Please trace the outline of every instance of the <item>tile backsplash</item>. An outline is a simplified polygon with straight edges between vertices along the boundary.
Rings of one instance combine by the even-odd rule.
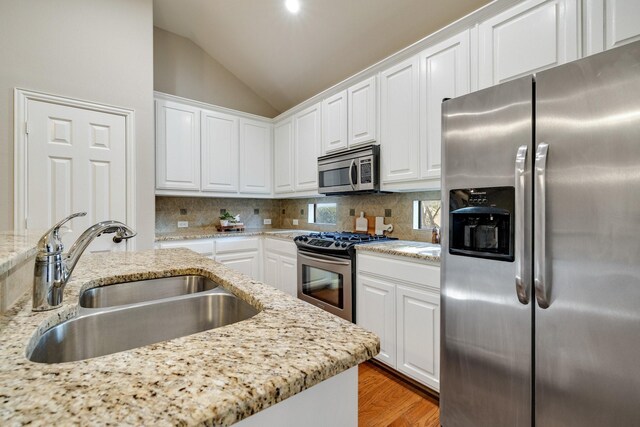
[[[266,199],[216,198],[175,197],[156,196],[156,232],[166,232],[176,230],[178,221],[189,221],[189,227],[213,226],[218,224],[221,209],[225,209],[235,215],[239,214],[246,228],[278,228],[316,230],[318,231],[353,230],[355,218],[362,212],[367,216],[384,216],[390,212],[385,218],[385,224],[393,224],[394,229],[390,236],[406,240],[423,241],[431,241],[431,230],[413,230],[413,201],[439,198],[439,192],[409,192],[401,193],[337,196],[315,198],[283,199],[272,200]],[[307,209],[310,203],[333,203],[337,204],[337,224],[333,225],[308,223]],[[271,219],[272,224],[268,226],[263,225],[263,219]],[[298,219],[298,225],[293,225],[293,219]],[[187,212],[181,215],[181,209]]]

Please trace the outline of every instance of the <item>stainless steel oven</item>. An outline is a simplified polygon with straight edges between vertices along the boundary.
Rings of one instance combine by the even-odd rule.
[[[353,297],[352,260],[351,256],[330,255],[298,250],[298,287],[297,292],[298,298],[349,321],[353,321]]]
[[[322,194],[340,194],[362,192],[374,192],[379,191],[379,146],[375,145],[365,147],[328,155],[318,158],[318,191]]]

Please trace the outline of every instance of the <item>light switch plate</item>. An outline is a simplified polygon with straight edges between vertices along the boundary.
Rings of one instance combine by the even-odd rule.
[[[188,221],[178,221],[177,225],[179,229],[180,228],[187,228],[189,225]]]
[[[271,219],[264,219],[263,222],[264,225],[271,225]]]
[[[297,219],[293,219],[292,221],[293,225],[299,225],[299,220]]]

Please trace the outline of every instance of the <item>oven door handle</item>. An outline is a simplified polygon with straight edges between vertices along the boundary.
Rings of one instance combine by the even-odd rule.
[[[297,255],[303,258],[312,260],[325,262],[329,264],[348,266],[351,264],[350,261],[335,261],[333,257],[330,257],[317,254],[313,254],[303,253],[299,251]]]

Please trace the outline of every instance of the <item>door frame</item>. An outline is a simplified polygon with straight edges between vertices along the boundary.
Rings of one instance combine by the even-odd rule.
[[[135,111],[131,109],[50,94],[18,88],[14,88],[14,230],[23,232],[27,227],[27,173],[28,157],[26,147],[28,140],[27,126],[28,114],[27,107],[29,101],[37,101],[111,114],[123,117],[125,121],[126,193],[126,224],[135,230],[136,226],[136,180],[135,171],[136,145],[134,128],[135,120]],[[135,241],[131,241],[127,246],[129,250],[135,249]]]

